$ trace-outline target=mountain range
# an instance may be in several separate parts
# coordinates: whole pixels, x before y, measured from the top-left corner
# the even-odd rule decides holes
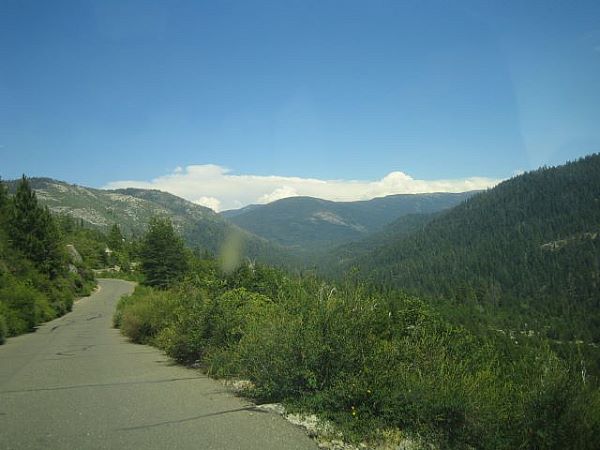
[[[476,191],[461,193],[436,193],[391,195],[365,201],[337,202],[308,197],[292,197],[283,199],[264,205],[251,205],[241,209],[221,213],[223,217],[242,228],[271,241],[294,250],[306,250],[310,251],[328,249],[347,242],[360,240],[373,233],[383,230],[385,226],[406,215],[435,213],[455,206],[472,196]]]
[[[399,289],[458,308],[465,306],[521,329],[533,329],[555,338],[574,339],[578,334],[600,343],[600,155],[596,154],[556,167],[545,167],[517,176],[483,192],[395,195],[358,202],[335,202],[307,197],[286,198],[266,205],[254,205],[220,214],[165,192],[137,189],[102,190],[83,187],[45,178],[36,178],[29,180],[40,201],[56,213],[67,214],[90,226],[106,230],[116,222],[127,236],[141,236],[152,216],[169,216],[190,247],[217,254],[232,241],[237,244],[239,256],[252,258],[262,262],[290,267],[315,267],[322,274],[338,277],[350,272],[381,289]],[[13,190],[16,182],[7,182]]]
[[[289,261],[290,257],[284,249],[277,245],[243,230],[223,218],[210,209],[162,191],[129,188],[113,190],[94,189],[47,178],[30,178],[30,183],[40,203],[48,207],[53,213],[67,215],[90,227],[106,231],[114,224],[118,224],[124,234],[133,237],[140,237],[145,231],[148,223],[153,216],[169,217],[175,229],[179,232],[190,247],[218,255],[226,242],[235,242],[241,256],[255,258],[263,262],[280,263]],[[7,181],[9,190],[14,191],[17,181]]]
[[[360,239],[402,217],[413,214],[437,212],[451,207],[470,197],[473,193],[448,193],[395,195],[358,202],[336,202],[307,197],[288,198],[265,205],[251,205],[241,209],[218,214],[208,208],[162,191],[132,188],[111,190],[95,189],[46,178],[30,178],[30,183],[41,203],[49,208],[53,213],[67,215],[90,227],[106,231],[116,222],[126,236],[142,236],[152,216],[165,216],[170,218],[174,226],[190,247],[218,255],[226,243],[234,243],[240,256],[279,265],[298,267],[313,259],[313,255],[336,246]],[[16,187],[17,181],[8,181],[7,186],[12,192]]]

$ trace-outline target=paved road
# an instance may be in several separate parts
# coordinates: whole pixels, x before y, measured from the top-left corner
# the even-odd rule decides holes
[[[175,365],[159,351],[153,348],[129,343],[111,325],[112,314],[119,296],[132,291],[133,283],[117,280],[101,280],[99,292],[76,303],[72,313],[44,325],[35,333],[9,339],[6,345],[0,347],[0,449],[290,449],[316,449],[315,445],[303,432],[276,415],[252,410],[249,403],[233,396],[220,384],[193,370]]]

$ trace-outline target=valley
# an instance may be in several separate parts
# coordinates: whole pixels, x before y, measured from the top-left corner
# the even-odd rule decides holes
[[[455,206],[476,193],[468,192],[459,194],[445,193],[392,195],[365,201],[349,202],[336,202],[308,197],[292,197],[280,200],[264,205],[253,205],[240,210],[226,211],[220,214],[238,226],[264,238],[300,252],[334,247],[341,244],[362,239],[373,233],[380,231],[394,221],[406,215],[435,213]]]
[[[47,285],[58,272],[69,279],[58,247],[54,266],[49,266],[24,236],[18,249],[9,237],[19,227],[14,210],[33,208],[38,226],[48,228],[40,243],[69,243],[71,257],[81,249],[72,277],[85,277],[117,263],[121,271],[110,275],[140,281],[134,292],[118,301],[113,323],[133,342],[156,346],[177,362],[194,365],[210,376],[247,380],[244,395],[258,403],[278,402],[333,424],[344,439],[369,446],[383,439],[381,433],[417,445],[457,449],[474,442],[478,448],[555,447],[587,448],[600,424],[600,378],[600,250],[598,238],[600,227],[600,155],[594,154],[560,166],[545,167],[513,177],[486,191],[457,194],[414,194],[343,203],[299,196],[220,214],[164,192],[138,189],[96,190],[45,179],[24,180],[9,183],[1,201],[9,219],[3,226],[0,243],[10,256],[4,258],[0,280],[7,298],[0,313],[7,336],[18,334],[69,310],[56,303],[58,285]],[[29,318],[27,306],[11,286],[21,287],[32,274],[41,280],[26,292],[36,293],[36,308],[48,312]],[[22,272],[27,265],[30,257],[36,271]],[[591,422],[579,422],[582,413]]]

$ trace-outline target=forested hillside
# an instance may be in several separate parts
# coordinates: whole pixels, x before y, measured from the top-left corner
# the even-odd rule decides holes
[[[0,344],[7,337],[33,330],[39,324],[70,311],[75,297],[89,293],[94,284],[93,276],[75,247],[68,249],[67,244],[72,244],[60,222],[55,219],[47,208],[39,205],[35,194],[31,189],[29,182],[24,176],[17,186],[14,196],[9,195],[4,183],[0,182]],[[89,238],[80,235],[80,242],[90,242]]]
[[[292,274],[257,264],[243,263],[235,270],[224,271],[219,261],[186,253],[168,221],[154,221],[142,241],[141,265],[145,278],[133,295],[121,298],[113,322],[134,342],[156,345],[178,361],[202,367],[210,376],[244,379],[244,394],[261,403],[283,402],[289,410],[313,414],[336,425],[326,427],[337,439],[352,441],[366,448],[498,449],[596,449],[600,423],[600,396],[596,371],[586,371],[591,362],[585,352],[555,352],[548,339],[538,336],[515,339],[508,333],[473,330],[454,324],[422,300],[393,290],[384,291],[348,279],[341,283],[327,282],[311,274]]]
[[[436,218],[411,236],[393,240],[381,240],[368,255],[348,264],[359,268],[361,276],[379,286],[398,288],[461,305],[468,305],[490,317],[497,323],[523,330],[531,330],[558,339],[600,342],[600,155],[596,154],[558,167],[544,168],[515,177],[490,190],[474,196],[462,204]]]
[[[471,196],[475,192],[441,193],[391,195],[365,201],[337,202],[309,197],[292,197],[283,199],[264,205],[251,205],[240,210],[226,211],[221,214],[233,223],[259,236],[295,250],[319,250],[325,247],[332,248],[337,245],[362,238],[372,233],[381,231],[385,226],[405,215],[433,213],[453,207]]]
[[[33,178],[29,180],[41,204],[48,206],[51,212],[72,218],[81,223],[106,233],[116,222],[125,236],[136,238],[143,234],[152,218],[157,217],[165,217],[172,221],[173,225],[191,248],[217,255],[226,247],[233,250],[241,260],[246,257],[280,264],[289,263],[294,260],[285,250],[230,223],[210,209],[193,203],[171,194],[155,190],[134,189],[104,190],[84,187],[46,178]],[[15,192],[17,181],[7,182],[10,190]]]
[[[423,229],[425,225],[444,212],[436,212],[438,213],[420,214],[409,214],[401,217],[385,227],[381,231],[373,233],[362,239],[342,244],[332,248],[326,248],[312,252],[306,263],[308,267],[317,267],[320,274],[324,276],[334,277],[340,275],[340,270],[350,267],[357,262],[370,255],[375,247],[377,248],[386,242],[393,242],[406,237],[418,231]]]

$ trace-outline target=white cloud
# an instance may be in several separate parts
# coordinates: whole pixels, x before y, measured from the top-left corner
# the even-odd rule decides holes
[[[203,196],[195,200],[193,200],[193,202],[199,205],[208,207],[214,210],[214,211],[218,211],[220,210],[221,202],[216,198]]]
[[[433,180],[419,180],[399,171],[393,171],[381,179],[372,181],[364,180],[325,180],[309,178],[276,176],[236,175],[226,168],[216,165],[208,164],[177,167],[172,173],[147,181],[116,181],[108,183],[104,188],[111,189],[130,187],[157,189],[175,194],[198,204],[210,207],[216,211],[235,208],[254,203],[266,203],[291,196],[309,196],[338,201],[366,200],[391,194],[441,192],[460,192],[491,187],[502,180],[479,177],[473,177],[461,179]]]
[[[257,203],[269,203],[281,199],[290,197],[294,197],[299,195],[295,189],[289,186],[284,186],[274,190],[273,192],[264,195],[260,197],[257,201]]]

